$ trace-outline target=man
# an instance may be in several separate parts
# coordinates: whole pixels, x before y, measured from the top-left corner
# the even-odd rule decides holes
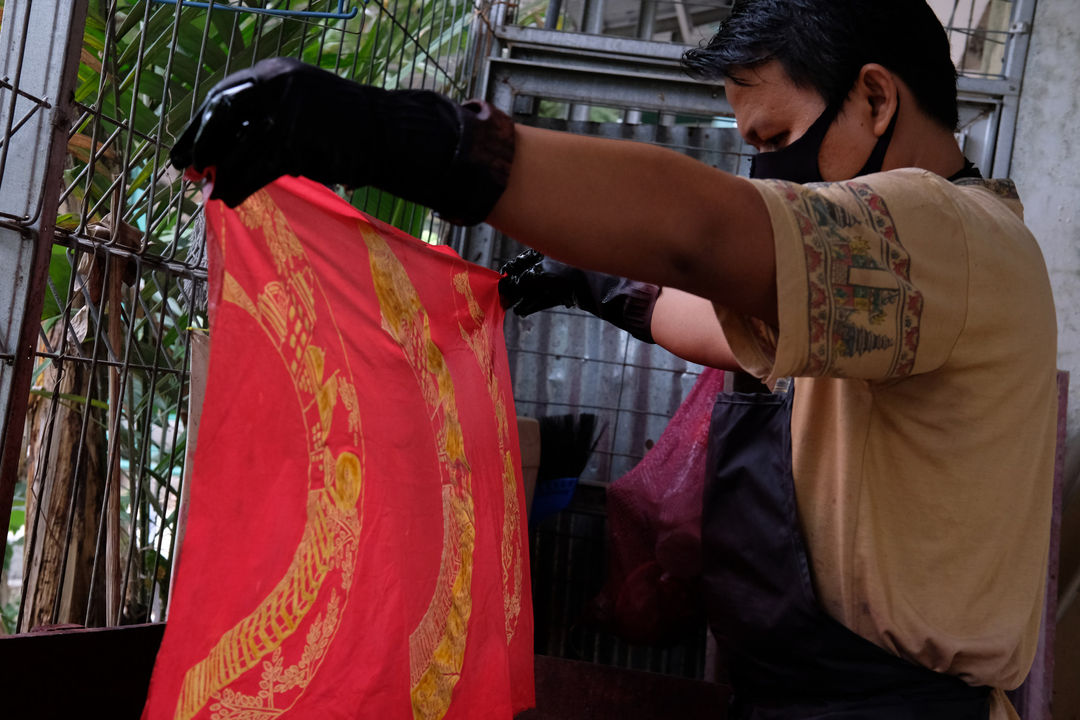
[[[1054,311],[1044,264],[1009,181],[982,181],[955,145],[956,78],[943,29],[924,0],[739,0],[709,46],[687,53],[687,68],[705,78],[723,78],[742,136],[759,150],[753,174],[762,179],[744,180],[658,147],[575,136],[519,126],[481,102],[460,106],[427,92],[386,92],[349,83],[289,60],[266,61],[219,84],[173,152],[174,165],[216,169],[214,195],[233,205],[279,174],[304,174],[322,182],[376,186],[428,204],[456,222],[488,222],[529,246],[577,267],[625,276],[649,285],[569,271],[571,294],[586,307],[690,359],[718,367],[741,367],[773,384],[794,376],[795,392],[717,403],[703,533],[711,625],[731,659],[736,718],[1015,718],[1002,691],[1020,684],[1034,655],[1046,570],[1056,413]],[[507,292],[528,305],[551,288],[550,272],[535,258],[514,266]]]

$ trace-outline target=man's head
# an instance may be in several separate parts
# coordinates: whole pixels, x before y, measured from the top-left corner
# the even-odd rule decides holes
[[[908,87],[922,111],[951,132],[957,124],[956,70],[951,60],[949,42],[942,25],[925,0],[736,0],[730,16],[705,47],[688,51],[683,58],[684,67],[693,75],[706,80],[726,77],[737,84],[746,81],[747,71],[776,60],[796,86],[815,90],[828,105],[839,105],[848,95],[865,65],[876,62],[898,76]]]

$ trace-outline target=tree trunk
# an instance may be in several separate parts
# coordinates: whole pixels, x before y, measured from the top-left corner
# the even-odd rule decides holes
[[[25,602],[20,632],[48,624],[84,624],[90,604],[104,618],[103,584],[100,578],[95,582],[96,592],[91,592],[91,579],[104,487],[104,436],[101,413],[89,403],[93,386],[89,365],[81,362],[67,362],[61,374],[50,368],[45,371],[45,388],[48,393],[57,392],[55,399],[35,397],[31,415],[31,457],[35,459],[27,495],[27,516],[24,570]],[[81,437],[84,413],[88,413],[85,438]],[[85,403],[63,398],[86,398]]]
[[[106,434],[104,413],[93,405],[102,395],[87,360],[54,361],[42,374],[42,395],[32,396],[28,414],[29,455],[24,576],[25,598],[19,630],[24,632],[41,625],[59,624],[102,625],[105,618],[104,573],[94,568],[105,487]],[[93,340],[86,340],[92,321],[79,287],[72,306],[80,308],[67,323],[62,318],[50,333],[49,344],[66,354],[86,357],[93,353]],[[86,280],[85,289],[92,305],[99,306],[103,293],[103,261],[84,254],[76,280]]]

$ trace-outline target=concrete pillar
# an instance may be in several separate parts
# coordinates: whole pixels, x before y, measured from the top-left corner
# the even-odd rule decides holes
[[[1080,383],[1080,89],[1080,9],[1075,0],[1038,0],[1032,39],[1021,98],[1011,171],[1026,209],[1026,221],[1040,243],[1047,262],[1056,301],[1059,332],[1059,367],[1071,372],[1068,443],[1065,480],[1066,502],[1062,532],[1060,587],[1064,593],[1080,572]],[[1080,599],[1074,599],[1062,615],[1057,629],[1054,710],[1054,718],[1080,718],[1080,686],[1075,681],[1080,675]],[[1062,604],[1070,599],[1062,595]]]

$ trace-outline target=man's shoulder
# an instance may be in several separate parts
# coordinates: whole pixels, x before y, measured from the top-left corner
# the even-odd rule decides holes
[[[1009,181],[973,179],[975,184],[955,184],[929,170],[911,167],[895,169],[858,177],[847,180],[800,184],[779,180],[754,180],[762,195],[771,196],[785,205],[811,207],[826,204],[869,206],[874,208],[887,207],[904,214],[914,210],[918,215],[929,207],[938,206],[950,214],[956,202],[964,203],[964,193],[980,192],[1004,200],[1018,201],[1014,185]]]
[[[979,203],[991,211],[1002,208],[1023,221],[1024,210],[1017,187],[1011,179],[1003,178],[965,178],[952,183],[959,195],[967,197]]]
[[[919,168],[903,168],[854,179],[851,183],[864,182],[871,194],[880,196],[908,220],[925,225],[925,220],[934,217],[938,218],[931,225],[940,233],[950,226],[968,240],[978,242],[989,235],[1021,240],[1025,244],[1037,244],[1024,222],[1024,208],[1016,185],[1011,179],[967,177],[950,180],[928,170]],[[943,218],[949,218],[950,222],[942,222]]]
[[[983,190],[1004,200],[1019,200],[1019,193],[1013,180],[1006,178],[984,178],[965,177],[952,182],[956,187]]]
[[[1023,209],[1016,183],[1008,178],[963,177],[955,180],[950,180],[929,170],[918,168],[901,168],[855,179],[851,182],[863,181],[873,187],[882,191],[904,192],[931,192],[955,202],[974,201],[990,210],[1006,211],[1022,219]]]
[[[1015,182],[1008,178],[963,177],[953,180],[944,177],[928,169],[916,167],[908,167],[889,170],[870,175],[860,176],[848,181],[833,184],[863,183],[873,187],[908,188],[915,190],[948,190],[959,193],[968,192],[982,192],[1005,201],[1019,201],[1019,194]]]

